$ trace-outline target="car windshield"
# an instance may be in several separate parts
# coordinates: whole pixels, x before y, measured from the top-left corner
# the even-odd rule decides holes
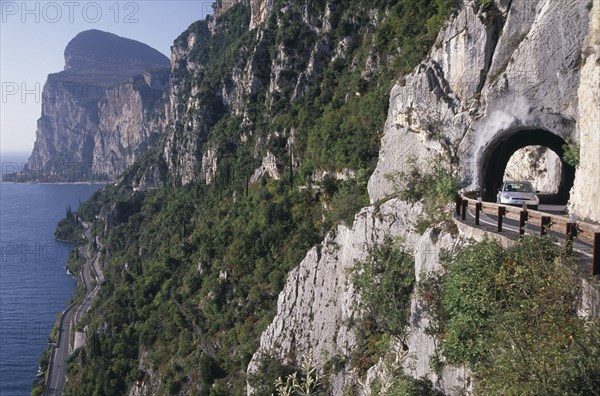
[[[531,193],[533,192],[533,188],[531,184],[530,183],[518,182],[515,182],[511,183],[506,183],[503,191],[510,192],[516,192]]]

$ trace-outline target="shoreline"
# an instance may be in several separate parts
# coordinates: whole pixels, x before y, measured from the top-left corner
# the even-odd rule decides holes
[[[81,285],[83,288],[83,293],[70,303],[60,314],[55,323],[58,329],[56,342],[52,345],[47,369],[45,373],[43,395],[47,395],[49,392],[62,391],[66,381],[66,362],[74,350],[75,345],[71,345],[71,341],[73,330],[73,325],[77,323],[82,310],[86,311],[91,308],[91,304],[98,292],[103,280],[103,276],[100,270],[95,268],[95,263],[98,259],[99,251],[96,251],[93,257],[90,257],[87,245],[90,241],[91,223],[81,222],[84,227],[82,244],[72,242],[74,249],[82,249],[81,253],[83,254],[84,262],[78,275],[71,274],[67,267],[67,273],[77,280],[75,295],[76,298],[77,294],[77,290]],[[91,283],[92,279],[90,274],[96,282],[94,288],[90,290]],[[69,323],[65,325],[65,319],[68,315],[72,315],[68,318]],[[55,374],[58,369],[59,373]],[[66,341],[66,345],[62,344]],[[86,276],[86,269],[88,273]]]
[[[34,182],[32,181],[26,182],[4,181],[0,180],[0,184],[26,185],[83,185],[104,185],[104,186],[115,183],[111,181],[107,182],[98,181],[88,182],[83,181],[77,182]]]

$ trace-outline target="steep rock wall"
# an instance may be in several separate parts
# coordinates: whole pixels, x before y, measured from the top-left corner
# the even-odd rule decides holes
[[[276,317],[262,335],[260,346],[248,368],[249,376],[261,369],[261,360],[268,356],[293,365],[299,365],[303,357],[310,354],[317,367],[321,369],[334,360],[349,361],[358,344],[355,324],[363,318],[357,307],[359,297],[352,286],[352,270],[356,262],[364,262],[374,247],[388,238],[399,238],[415,254],[415,273],[418,281],[422,275],[441,269],[438,260],[440,252],[444,249],[452,251],[464,242],[455,235],[430,229],[423,236],[413,232],[414,216],[422,210],[419,204],[412,205],[394,198],[377,207],[364,208],[356,217],[352,227],[341,225],[327,236],[323,242],[309,251],[302,263],[288,275],[286,285],[278,300]],[[467,372],[450,367],[445,368],[439,376],[431,372],[428,358],[433,352],[436,342],[426,331],[428,320],[418,299],[414,297],[411,304],[411,330],[403,346],[401,342],[393,343],[392,347],[406,350],[405,370],[416,377],[429,376],[438,387],[448,391],[468,388],[470,379]],[[350,390],[359,394],[370,394],[369,388],[360,385],[374,380],[379,373],[375,367],[367,378],[362,378],[346,366],[329,377],[328,394],[338,395]],[[248,394],[253,394],[254,390],[250,386]]]
[[[490,10],[478,9],[469,1],[440,37],[440,45],[433,49],[428,60],[392,90],[390,114],[377,168],[369,183],[369,192],[373,202],[392,193],[391,183],[385,178],[386,174],[406,170],[409,157],[417,157],[422,165],[440,154],[460,170],[466,188],[482,189],[484,184],[483,175],[490,154],[498,143],[519,131],[538,129],[545,130],[564,139],[576,139],[579,133],[585,133],[587,120],[578,119],[578,107],[593,106],[578,96],[579,89],[589,89],[588,81],[580,81],[579,63],[591,16],[586,1],[549,1],[497,2],[497,8]]]
[[[598,112],[597,92],[589,88],[597,84],[600,67],[595,56],[589,56],[581,72],[579,66],[584,43],[597,35],[597,24],[588,24],[597,15],[599,0],[594,0],[591,13],[587,1],[540,0],[527,2],[497,1],[489,8],[481,8],[475,2],[465,1],[460,11],[447,23],[428,59],[393,87],[388,115],[377,167],[369,182],[369,194],[372,204],[384,201],[394,194],[393,183],[387,175],[408,171],[413,164],[425,168],[440,160],[452,167],[462,177],[464,188],[482,189],[483,168],[490,152],[498,142],[521,130],[546,130],[562,138],[584,139],[592,147],[582,147],[582,164],[577,173],[578,182],[597,179],[597,144],[594,128],[581,113],[596,121]],[[262,356],[271,355],[283,360],[295,355],[298,365],[301,353],[311,353],[319,368],[335,354],[348,355],[355,342],[355,333],[346,323],[357,315],[351,302],[356,297],[346,275],[354,260],[363,260],[384,235],[404,238],[410,246],[416,244],[416,273],[438,270],[438,248],[460,245],[460,240],[445,234],[433,237],[430,230],[423,237],[411,231],[411,225],[420,211],[392,198],[376,210],[376,206],[363,209],[355,219],[352,228],[340,227],[321,246],[310,251],[303,262],[288,277],[285,288],[279,298],[277,315],[261,338],[261,345],[249,367],[249,373],[255,371]],[[411,358],[404,365],[406,371],[417,377],[425,375],[448,394],[461,393],[470,388],[469,373],[449,367],[440,377],[430,371],[429,358],[433,350],[433,341],[424,331],[428,321],[417,300],[413,298],[411,327],[406,347]],[[587,188],[578,183],[571,199],[574,210],[583,213],[582,207],[593,200],[598,190],[597,185]],[[351,373],[343,371],[330,378],[331,394],[340,394],[349,386],[356,386],[359,380]],[[371,381],[381,373],[381,367],[374,367],[366,381]],[[593,208],[587,216],[598,219],[600,212]],[[583,165],[592,175],[582,175]]]
[[[197,182],[212,184],[222,157],[223,141],[216,141],[214,130],[224,118],[232,115],[241,118],[240,126],[227,144],[231,146],[253,145],[255,154],[254,170],[260,171],[262,158],[267,156],[268,144],[276,139],[286,139],[290,150],[294,143],[293,128],[274,132],[269,136],[256,136],[256,107],[266,112],[285,103],[299,102],[323,75],[325,68],[336,60],[353,61],[348,58],[363,39],[362,35],[372,31],[379,18],[376,11],[368,12],[370,5],[364,5],[365,20],[359,20],[353,15],[346,15],[345,10],[334,2],[318,5],[306,0],[301,2],[284,1],[277,4],[277,10],[270,1],[250,1],[218,2],[216,15],[207,23],[200,21],[193,24],[173,43],[171,58],[172,71],[167,118],[168,131],[162,155],[169,169],[169,173],[175,183],[186,184]],[[302,37],[300,43],[285,36],[290,25],[296,26]],[[218,57],[234,65],[225,70],[211,63]],[[237,56],[233,59],[227,59],[216,46],[225,46]],[[381,60],[370,59],[369,70],[376,69]],[[344,23],[349,32],[341,33],[335,29]],[[352,68],[362,70],[363,65],[353,64]],[[280,166],[270,158],[270,167]],[[365,82],[371,77],[364,75]],[[280,155],[274,161],[281,161]]]
[[[105,96],[98,102],[99,112],[99,120],[98,133],[94,136],[92,171],[94,176],[100,176],[113,180],[126,168],[134,163],[136,159],[164,133],[164,105],[161,99],[168,80],[168,70],[156,73],[148,72],[143,75],[135,76],[130,83],[121,84],[107,90]]]
[[[557,193],[561,179],[561,162],[559,157],[552,151],[542,146],[529,146],[515,152],[507,165],[504,175],[504,180],[526,180],[531,181],[534,186],[538,191],[546,193]]]
[[[113,180],[143,152],[162,133],[164,122],[164,109],[160,102],[169,81],[168,58],[144,44],[108,33],[95,30],[81,32],[70,42],[65,50],[65,71],[49,75],[42,94],[42,114],[38,122],[35,145],[25,170],[19,177],[24,180],[57,181]]]
[[[600,96],[600,1],[594,0],[590,15],[591,24],[588,35],[586,38],[582,53],[581,82],[578,92],[579,105],[578,110],[578,119],[579,141],[581,148],[579,169],[576,175],[575,185],[573,190],[570,209],[582,217],[593,221],[600,222]]]

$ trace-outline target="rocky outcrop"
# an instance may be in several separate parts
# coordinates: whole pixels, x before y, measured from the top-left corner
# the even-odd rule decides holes
[[[341,225],[327,236],[323,242],[309,251],[302,263],[288,275],[286,285],[278,299],[278,311],[273,321],[262,334],[260,346],[248,368],[249,375],[260,369],[261,360],[268,355],[288,364],[298,366],[305,355],[310,354],[317,367],[322,368],[334,360],[349,361],[357,346],[356,324],[363,318],[357,307],[359,297],[353,287],[351,278],[355,262],[364,262],[374,247],[388,238],[399,239],[414,253],[417,281],[426,274],[440,270],[439,255],[443,249],[451,251],[461,244],[461,239],[445,232],[429,230],[422,236],[412,231],[416,214],[421,212],[420,204],[415,205],[392,199],[377,208],[372,206],[364,209],[357,215],[351,228]],[[403,347],[399,340],[395,346],[406,351],[405,365],[407,373],[418,377],[429,376],[437,386],[448,391],[468,388],[469,377],[465,371],[448,367],[440,375],[430,372],[429,357],[434,351],[435,341],[426,331],[429,320],[423,311],[419,300],[415,295],[411,304],[411,329]],[[333,395],[343,394],[349,388],[361,394],[371,392],[359,384],[371,382],[380,374],[376,366],[366,378],[360,378],[347,366],[329,377],[328,392]],[[290,356],[296,356],[296,361],[290,361]],[[253,389],[249,389],[249,394],[253,394]]]
[[[523,2],[498,0],[486,6],[465,0],[460,10],[446,24],[428,58],[394,86],[377,167],[368,184],[370,200],[375,205],[361,211],[350,228],[341,226],[319,246],[311,250],[303,261],[288,277],[285,288],[279,297],[277,314],[261,338],[261,345],[248,369],[250,373],[258,369],[261,358],[268,355],[293,363],[298,364],[302,354],[311,353],[320,370],[336,355],[347,357],[357,340],[350,324],[358,316],[353,303],[357,297],[347,275],[355,260],[364,260],[370,250],[386,236],[400,237],[415,250],[416,273],[439,270],[438,255],[440,247],[451,248],[462,242],[451,235],[434,233],[430,229],[422,236],[411,231],[411,225],[420,210],[395,199],[388,200],[394,193],[393,181],[387,176],[407,171],[414,165],[425,169],[435,161],[447,164],[463,180],[463,187],[485,191],[493,186],[485,179],[492,177],[501,180],[511,155],[523,146],[542,145],[557,151],[568,138],[582,141],[581,159],[570,207],[577,213],[596,220],[600,217],[598,208],[599,144],[592,122],[598,125],[598,82],[600,66],[597,60],[599,0],[543,0]],[[411,324],[405,346],[407,359],[401,363],[405,371],[416,377],[426,375],[441,389],[450,394],[468,391],[470,387],[469,373],[449,367],[440,377],[430,371],[429,360],[434,348],[434,342],[425,332],[428,320],[416,298],[412,300]],[[349,386],[354,387],[359,381],[345,368],[330,377],[331,394],[342,394]],[[384,372],[381,363],[369,371],[366,381],[372,381]]]
[[[513,154],[507,165],[504,175],[504,180],[526,180],[531,181],[534,186],[538,191],[546,193],[557,193],[560,185],[561,177],[561,160],[554,152],[542,146],[530,146],[519,150]]]
[[[38,122],[35,145],[26,167],[26,177],[44,181],[112,180],[136,159],[162,132],[163,107],[160,102],[169,80],[168,59],[157,51],[142,43],[97,30],[90,30],[78,34],[65,48],[65,70],[48,76],[42,95],[42,114]]]
[[[241,3],[250,8],[251,14],[250,24],[249,28],[253,29],[264,23],[272,9],[273,5],[273,0],[219,0],[214,3],[214,17],[217,18],[223,14],[236,4]]]
[[[392,187],[385,175],[406,170],[414,158],[421,167],[441,156],[458,171],[465,187],[490,194],[502,178],[504,168],[514,150],[530,145],[541,145],[557,149],[569,139],[576,140],[581,136],[590,136],[590,117],[580,117],[580,112],[587,114],[598,109],[597,95],[591,95],[594,79],[598,74],[599,64],[590,61],[585,79],[581,78],[581,56],[589,46],[586,37],[593,35],[591,2],[581,0],[563,1],[540,0],[528,2],[497,1],[486,9],[466,1],[461,12],[451,20],[426,61],[393,88],[390,103],[390,111],[377,168],[369,183],[369,193],[373,202],[392,193]],[[580,166],[577,175],[583,179],[599,177],[594,154],[598,144],[591,142],[581,150],[591,176],[583,176]],[[584,205],[575,203],[593,201],[591,190],[580,186],[581,195],[572,195],[572,207],[576,210]],[[587,217],[596,218],[600,215],[597,210],[595,214],[588,213]],[[579,94],[587,91],[588,96]]]
[[[573,190],[570,209],[581,217],[600,223],[600,135],[598,128],[600,121],[600,1],[595,0],[591,3],[590,18],[591,23],[589,31],[582,48],[581,59],[581,82],[577,94],[579,100],[578,109],[578,141],[581,147],[579,168],[576,174],[575,185]]]
[[[252,13],[251,20],[250,29],[254,29],[265,21],[271,10],[273,5],[273,0],[250,0],[251,4],[251,9]]]
[[[263,159],[260,167],[256,169],[254,173],[250,179],[250,182],[254,183],[260,180],[261,177],[266,176],[272,179],[277,180],[281,178],[276,158],[272,153],[268,152]]]
[[[271,136],[257,136],[256,113],[259,108],[264,112],[299,101],[306,95],[310,86],[316,86],[323,77],[325,68],[337,59],[343,59],[354,51],[356,46],[378,21],[377,11],[370,12],[366,21],[357,22],[355,15],[344,14],[344,10],[333,2],[317,5],[305,0],[301,2],[283,1],[275,10],[271,1],[222,1],[216,3],[216,12],[209,22],[200,21],[193,24],[174,41],[171,57],[172,74],[167,117],[168,132],[162,155],[168,167],[174,183],[187,184],[196,182],[212,184],[225,150],[247,144],[254,144],[255,158],[251,173],[266,166],[260,162],[269,149],[268,144],[286,138],[287,154],[294,149],[293,127],[271,132]],[[224,127],[220,123],[231,114],[242,119],[235,120],[236,130],[227,132],[232,135],[227,142],[212,140],[222,132],[214,132],[214,127]],[[221,70],[226,57],[215,48],[231,45],[236,54],[229,69]],[[285,37],[289,24],[296,24],[303,35],[300,41]],[[348,29],[347,36],[340,35],[335,29],[342,17]],[[281,154],[271,150],[277,161],[284,161]],[[274,162],[268,157],[266,167],[273,170]],[[244,37],[237,42],[230,38]],[[357,64],[352,68],[363,68]]]

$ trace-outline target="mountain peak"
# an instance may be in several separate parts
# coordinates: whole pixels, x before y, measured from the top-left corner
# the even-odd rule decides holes
[[[65,60],[65,70],[90,72],[95,71],[127,71],[127,74],[136,74],[153,68],[169,66],[170,62],[166,56],[153,48],[143,43],[100,30],[94,29],[84,31],[76,35],[68,44],[64,52]]]

